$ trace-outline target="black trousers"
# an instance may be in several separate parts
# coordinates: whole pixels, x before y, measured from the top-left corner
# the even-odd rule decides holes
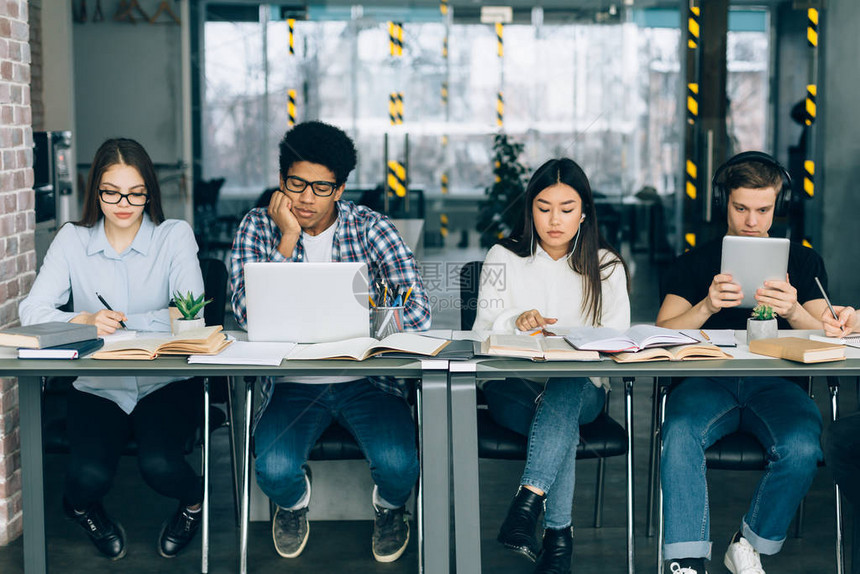
[[[851,574],[860,574],[860,413],[854,413],[847,416],[841,417],[830,426],[825,445],[825,457],[827,465],[830,469],[836,482],[840,486],[842,493],[852,506],[854,513],[854,518],[851,563]]]
[[[112,401],[74,388],[69,393],[67,421],[70,455],[64,493],[67,500],[74,508],[81,510],[102,499],[111,488],[121,454],[132,436],[137,441],[139,467],[145,482],[159,494],[176,499],[187,506],[203,502],[202,480],[185,460],[186,445],[192,439],[202,417],[202,385],[200,380],[189,379],[171,383],[148,395],[139,402],[131,414],[127,414]]]

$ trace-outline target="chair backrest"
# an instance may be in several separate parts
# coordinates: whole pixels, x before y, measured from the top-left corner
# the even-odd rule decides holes
[[[210,258],[201,258],[200,263],[201,271],[203,276],[205,297],[213,301],[204,307],[204,316],[206,325],[224,325],[227,293],[227,282],[228,274],[224,262],[218,259]]]
[[[461,330],[471,330],[474,324],[476,317],[481,273],[483,261],[472,261],[464,264],[459,273],[460,306],[461,326]]]

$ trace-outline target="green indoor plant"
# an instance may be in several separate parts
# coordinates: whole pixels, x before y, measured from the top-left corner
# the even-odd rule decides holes
[[[527,182],[527,168],[518,159],[523,150],[524,144],[516,142],[505,133],[495,135],[493,147],[493,173],[495,180],[492,186],[485,189],[487,197],[481,206],[477,223],[477,230],[480,234],[480,243],[482,247],[490,247],[503,238],[510,236],[513,231],[522,222],[525,190]]]
[[[772,307],[762,304],[754,306],[750,317],[747,322],[747,343],[759,339],[774,338],[778,336],[777,316]]]
[[[174,292],[173,301],[182,316],[173,321],[172,328],[174,334],[193,329],[205,327],[205,319],[197,316],[206,304],[210,303],[213,299],[205,300],[205,293],[195,297],[190,290],[184,295],[178,291]]]

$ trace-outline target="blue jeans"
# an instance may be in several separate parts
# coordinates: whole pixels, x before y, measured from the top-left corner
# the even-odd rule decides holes
[[[754,435],[766,451],[768,463],[741,524],[741,533],[759,553],[768,555],[777,553],[782,547],[790,521],[811,484],[822,456],[820,441],[822,426],[820,411],[804,390],[789,380],[778,378],[691,378],[682,382],[669,395],[663,432],[663,449],[661,461],[661,479],[665,520],[664,559],[710,557],[709,506],[706,479],[705,450],[722,437],[739,430]]]
[[[400,397],[382,391],[366,379],[357,381],[326,385],[291,383],[276,383],[271,400],[257,425],[255,434],[256,476],[260,488],[274,502],[284,508],[294,507],[301,499],[306,491],[304,466],[315,443],[334,419],[352,434],[369,462],[372,477],[383,500],[396,507],[406,503],[419,474],[415,428],[409,405]]]
[[[482,387],[491,415],[497,423],[516,432],[528,437],[528,457],[520,484],[535,487],[546,493],[544,526],[559,530],[570,526],[575,483],[575,471],[576,453],[580,438],[579,425],[593,421],[600,413],[605,403],[605,390],[596,386],[587,378],[552,378],[545,385],[521,379],[507,379],[503,381],[487,381]]]

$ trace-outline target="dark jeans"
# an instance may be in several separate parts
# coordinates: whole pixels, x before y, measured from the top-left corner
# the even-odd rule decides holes
[[[260,489],[281,508],[291,508],[300,501],[306,490],[304,466],[312,448],[326,428],[335,420],[352,434],[368,461],[372,477],[380,497],[393,506],[403,506],[406,502],[419,475],[415,426],[408,403],[402,398],[383,391],[366,379],[346,383],[326,384],[279,383],[275,385],[272,397],[256,428],[255,436],[256,474]]]
[[[102,499],[111,488],[121,453],[133,435],[138,445],[138,464],[145,482],[159,494],[176,499],[187,505],[199,504],[203,499],[202,482],[185,458],[185,446],[193,436],[201,418],[202,402],[202,387],[199,380],[190,379],[172,383],[144,397],[130,414],[126,414],[113,401],[72,388],[69,393],[67,422],[70,447],[70,455],[65,485],[65,497],[74,508],[81,510]]]
[[[829,428],[825,445],[825,457],[827,465],[830,469],[836,482],[840,487],[842,493],[852,506],[854,511],[854,520],[851,562],[851,574],[860,574],[860,413],[854,413],[836,420]]]

